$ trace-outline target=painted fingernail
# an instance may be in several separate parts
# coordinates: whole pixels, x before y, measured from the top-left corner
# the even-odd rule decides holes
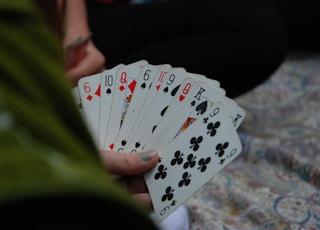
[[[140,159],[145,162],[147,162],[151,160],[157,153],[155,150],[147,150],[149,151],[139,153]]]

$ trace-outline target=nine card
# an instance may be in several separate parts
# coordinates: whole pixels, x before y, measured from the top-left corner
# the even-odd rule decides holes
[[[188,72],[184,67],[173,67],[169,64],[154,65],[144,60],[127,65],[121,64],[97,74],[81,78],[71,92],[86,124],[99,150],[114,150],[122,154],[127,154],[155,149],[159,152],[160,158],[156,166],[148,172],[144,176],[152,201],[156,219],[160,222],[168,216],[240,154],[243,149],[237,131],[245,117],[246,113],[235,101],[227,97],[225,89],[221,88],[219,82],[206,76]]]

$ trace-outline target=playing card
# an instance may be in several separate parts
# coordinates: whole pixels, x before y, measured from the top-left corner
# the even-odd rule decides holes
[[[177,115],[184,104],[186,96],[191,93],[195,84],[199,83],[199,79],[192,76],[189,77],[186,77],[179,88],[178,92],[177,93],[172,100],[165,114],[161,119],[158,124],[157,127],[148,139],[145,144],[144,149],[154,149],[155,144],[159,141],[159,137],[163,134],[165,135],[166,129],[170,126],[171,122],[176,115],[176,113]]]
[[[168,64],[162,64],[164,65],[160,65],[156,72],[153,80],[149,88],[148,94],[147,95],[139,112],[139,115],[135,121],[132,129],[131,129],[129,138],[126,138],[129,140],[133,138],[133,136],[141,126],[144,120],[144,117],[151,104],[163,81],[164,77],[167,73],[172,67]],[[127,142],[122,146],[126,152],[127,151],[129,150],[125,146],[129,143]]]
[[[195,80],[206,83],[207,84],[221,94],[224,95],[226,94],[226,91],[220,87],[220,82],[217,81],[213,79],[207,78],[205,75],[193,73],[189,73]]]
[[[71,93],[79,110],[82,117],[85,122],[84,112],[82,106],[81,98],[80,95],[78,87],[77,86],[75,87],[71,90]]]
[[[99,74],[96,74],[81,78],[78,82],[78,86],[79,92],[81,98],[82,106],[86,123],[90,132],[91,132],[93,139],[97,146],[98,146],[98,139],[99,121],[99,117],[100,111],[99,113],[100,105],[100,79],[101,73],[97,73]]]
[[[145,100],[147,99],[150,87],[156,75],[156,71],[161,67],[158,65],[147,64],[141,68],[135,89],[129,106],[128,107],[126,115],[116,140],[114,150],[120,152],[124,151],[125,146],[130,136],[132,130],[137,119],[139,115]]]
[[[151,135],[157,126],[159,122],[164,115],[171,101],[174,97],[183,81],[187,76],[187,74],[184,68],[173,68],[163,77],[163,81],[159,87],[159,89],[146,112],[143,116],[143,122],[141,122],[138,128],[135,133],[134,132],[131,139],[130,139],[125,151],[128,152],[134,152],[142,150],[147,140]]]
[[[204,113],[217,102],[221,102],[225,105],[226,110],[229,114],[224,118],[229,120],[229,122],[234,122],[234,117],[238,117],[237,120],[236,125],[240,125],[245,115],[245,111],[234,102],[234,103],[226,97],[204,82],[201,82],[195,86],[195,90],[190,93],[187,97],[183,106],[175,116],[170,122],[168,126],[170,128],[158,138],[158,143],[153,147],[160,150],[173,140],[177,136],[183,132]],[[237,127],[235,125],[235,130]]]
[[[114,91],[114,87],[116,80],[116,74],[119,68],[125,65],[121,64],[120,64],[110,69],[106,70],[102,72],[100,80],[101,80],[100,85],[101,85],[100,106],[99,112],[100,114],[99,119],[98,135],[99,133],[98,145],[99,150],[104,148],[104,144],[107,132],[107,130],[110,114],[112,110],[111,109],[112,102]]]
[[[241,143],[236,131],[229,119],[225,118],[229,116],[225,110],[222,103],[217,103],[199,117],[187,130],[180,135],[160,152],[161,158],[155,167],[144,175],[144,177],[150,193],[156,218],[159,222],[163,220],[189,198],[218,173],[236,157],[239,155],[242,150]]]
[[[109,150],[114,150],[115,141],[125,118],[126,113],[131,101],[137,82],[140,71],[143,66],[137,65],[126,65],[119,68],[116,74],[116,79],[114,88],[114,92],[111,107],[111,112],[109,118],[108,124],[107,131],[104,144],[104,149]]]

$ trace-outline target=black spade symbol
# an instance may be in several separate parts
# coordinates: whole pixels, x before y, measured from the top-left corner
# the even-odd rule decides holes
[[[208,105],[207,101],[205,101],[201,103],[196,107],[196,111],[198,112],[198,115],[200,115],[204,113],[207,109],[207,103]]]
[[[139,148],[140,146],[140,142],[136,142],[135,144],[135,148]]]
[[[125,141],[127,140],[122,140],[121,143],[122,146],[125,146],[127,142]]]
[[[168,92],[168,87],[166,87],[162,90],[166,93]]]
[[[109,87],[106,91],[106,95],[107,93],[108,95],[112,93],[110,92],[112,92],[110,88]]]
[[[195,106],[196,101],[195,100],[191,102],[191,107]]]
[[[175,96],[175,95],[177,92],[180,86],[179,84],[178,86],[177,86],[171,91],[171,95],[174,96]]]
[[[144,89],[146,88],[146,83],[145,82],[141,84],[141,88]]]
[[[165,113],[168,107],[167,105],[161,112],[160,114],[162,117]]]
[[[152,129],[152,133],[153,133],[157,126],[156,124]]]

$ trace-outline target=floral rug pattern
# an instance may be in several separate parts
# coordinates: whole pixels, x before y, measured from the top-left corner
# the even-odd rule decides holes
[[[246,118],[238,130],[243,144],[243,153],[187,201],[186,205],[190,214],[190,230],[205,229],[219,230],[262,229],[320,229],[320,54],[292,52],[285,61],[268,80],[251,91],[235,99],[247,112]]]

